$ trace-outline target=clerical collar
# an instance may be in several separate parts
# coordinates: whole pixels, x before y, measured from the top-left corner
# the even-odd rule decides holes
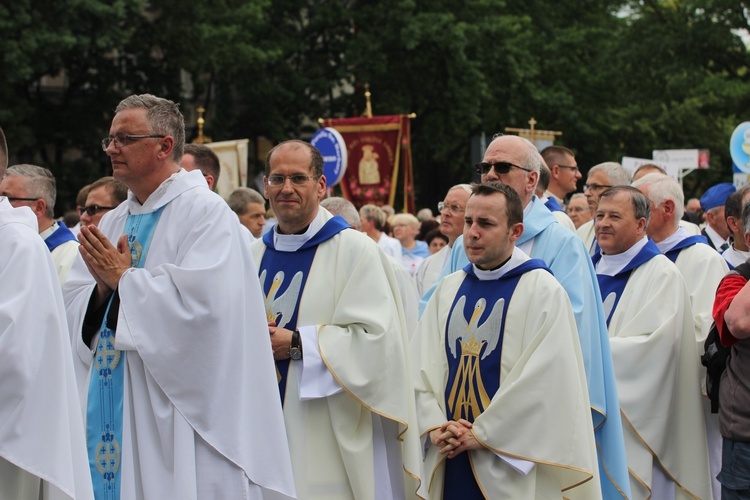
[[[679,226],[676,232],[660,242],[655,243],[661,253],[664,254],[671,250],[679,243],[686,238],[690,237],[690,234],[686,231],[684,227]]]
[[[727,243],[727,240],[724,240],[713,228],[708,225],[707,224],[704,228],[706,234],[713,244],[716,249],[720,249],[721,246],[725,243]]]
[[[613,255],[608,255],[602,254],[600,261],[596,264],[596,274],[611,276],[617,275],[643,248],[647,244],[648,240],[647,236],[645,236],[637,242],[629,249],[619,254]]]
[[[178,177],[189,174],[186,170],[181,169],[163,181],[148,197],[143,204],[140,203],[133,192],[129,190],[128,193],[128,204],[129,212],[134,215],[154,212],[156,204],[157,204],[167,191],[169,187]]]
[[[59,225],[55,220],[51,226],[40,233],[39,233],[42,239],[45,240],[50,236],[58,229]]]
[[[307,229],[303,234],[280,234],[278,231],[278,224],[274,225],[273,229],[274,241],[274,248],[279,251],[290,252],[296,251],[316,234],[325,224],[323,210],[319,206],[317,214]]]
[[[472,264],[473,270],[477,278],[481,281],[495,280],[500,278],[523,263],[524,262],[529,260],[529,258],[523,251],[516,247],[514,247],[513,252],[508,260],[503,265],[496,269],[490,270],[481,270]]]

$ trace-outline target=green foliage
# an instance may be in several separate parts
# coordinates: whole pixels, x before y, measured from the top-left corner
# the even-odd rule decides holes
[[[180,101],[188,117],[199,104],[209,109],[207,132],[215,141],[264,135],[275,140],[309,136],[317,127],[317,117],[360,115],[364,110],[364,83],[370,83],[375,114],[416,113],[412,126],[417,206],[433,206],[452,184],[470,180],[470,139],[483,133],[489,136],[508,127],[524,127],[533,115],[539,128],[564,131],[559,143],[574,149],[584,169],[602,161],[619,160],[623,155],[649,157],[654,148],[708,148],[712,155],[712,170],[688,175],[685,192],[690,195],[719,180],[730,179],[729,137],[736,124],[749,119],[748,50],[738,33],[749,26],[743,3],[727,0],[553,1],[466,0],[459,5],[445,0],[225,0],[181,2],[174,0],[66,0],[17,0],[0,6],[0,124],[5,128],[13,160],[40,163],[57,173],[62,200],[71,200],[80,186],[109,171],[108,161],[99,148],[118,100],[131,93],[149,92]]]

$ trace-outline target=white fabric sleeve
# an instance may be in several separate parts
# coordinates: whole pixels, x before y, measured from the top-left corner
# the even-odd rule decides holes
[[[331,396],[343,390],[334,378],[323,361],[320,353],[317,338],[317,327],[314,325],[298,327],[300,334],[303,351],[302,367],[297,370],[299,397],[301,401]]]
[[[534,462],[528,461],[507,456],[500,453],[494,453],[504,461],[514,470],[520,474],[524,476],[528,475],[530,471],[534,468],[535,464]]]

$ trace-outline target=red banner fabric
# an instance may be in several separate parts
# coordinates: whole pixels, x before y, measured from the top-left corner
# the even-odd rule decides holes
[[[373,204],[379,206],[386,204],[394,205],[399,175],[399,166],[403,172],[404,208],[408,211],[414,210],[410,141],[409,119],[407,115],[382,116],[324,120],[324,126],[336,129],[343,137],[347,146],[348,166],[340,185],[345,198],[351,201],[358,208],[366,204]]]

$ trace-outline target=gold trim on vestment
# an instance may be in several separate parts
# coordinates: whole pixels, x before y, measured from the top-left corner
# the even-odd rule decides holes
[[[622,490],[619,485],[612,477],[603,460],[598,460],[602,464],[602,468],[603,468],[606,475],[609,479],[611,484],[615,486],[617,490],[621,494],[623,498],[628,498],[626,494]],[[597,458],[598,459],[601,451],[601,447],[596,442]]]
[[[492,447],[480,439],[477,436],[473,428],[469,429],[476,441],[486,448],[496,453],[542,465],[550,466],[581,473],[588,476],[586,479],[570,486],[564,487],[561,491],[565,491],[579,486],[591,480],[594,476],[593,472],[583,469],[566,465],[543,461],[506,452]]]
[[[690,491],[678,481],[676,479],[664,465],[658,456],[648,444],[644,438],[640,435],[635,427],[632,423],[626,416],[623,410],[621,409],[621,416],[628,424],[632,429],[635,434],[651,454],[653,458],[665,473],[680,489],[693,498],[700,500],[700,497],[694,494]],[[642,483],[639,477],[635,474],[632,475]],[[650,493],[652,489],[647,487]],[[631,471],[630,467],[628,471]]]

